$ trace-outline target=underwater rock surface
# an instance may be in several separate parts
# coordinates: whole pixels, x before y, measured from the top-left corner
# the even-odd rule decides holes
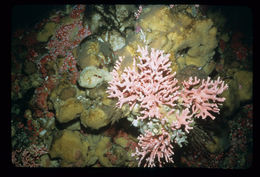
[[[253,121],[253,65],[251,11],[246,7],[233,7],[197,5],[90,5],[78,4],[73,5],[48,6],[48,11],[31,17],[32,22],[19,26],[22,15],[17,9],[21,9],[25,14],[31,11],[34,6],[17,6],[13,12],[12,30],[11,43],[11,130],[12,164],[17,167],[162,167],[193,167],[235,169],[249,168],[252,164],[253,153],[252,149],[253,143],[252,133]]]

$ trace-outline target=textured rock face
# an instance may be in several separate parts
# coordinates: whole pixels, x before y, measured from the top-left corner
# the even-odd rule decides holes
[[[89,144],[86,142],[81,140],[79,132],[69,131],[70,130],[65,130],[64,132],[63,130],[61,137],[60,137],[53,143],[52,148],[50,151],[50,154],[51,158],[57,158],[57,157],[62,159],[62,165],[65,166],[69,166],[72,164],[76,166],[81,167],[85,166],[87,162],[87,156],[88,148]]]
[[[223,117],[227,117],[231,115],[239,108],[240,104],[240,102],[238,92],[238,84],[236,80],[230,79],[226,81],[229,87],[229,89],[224,92],[223,92],[222,96],[226,98],[226,99],[223,105],[223,109],[222,113]]]
[[[86,19],[90,27],[90,29],[93,34],[97,34],[101,35],[102,40],[109,43],[114,51],[119,49],[123,47],[125,44],[125,39],[124,39],[129,32],[132,31],[134,24],[134,17],[132,14],[136,9],[137,8],[133,5],[117,5],[113,6],[101,5],[97,5],[85,13],[86,15]]]
[[[240,101],[240,102],[244,102],[248,101],[252,99],[253,87],[253,73],[249,71],[242,70],[237,72],[236,72],[234,76],[238,83],[238,90]]]
[[[60,99],[65,100],[67,100],[69,98],[75,97],[76,93],[76,89],[72,87],[67,87],[63,89],[60,94]]]
[[[81,122],[85,127],[89,127],[96,130],[109,124],[110,122],[110,118],[108,114],[106,113],[109,111],[101,107],[95,107],[97,108],[91,109],[88,111],[84,111],[81,116]]]
[[[199,18],[195,18],[188,14],[189,8],[188,8],[179,12],[176,8],[173,12],[166,6],[153,6],[145,8],[139,18],[141,19],[137,25],[142,30],[139,33],[139,39],[137,39],[145,44],[149,44],[150,47],[160,49],[172,54],[172,60],[176,59],[177,63],[180,67],[180,69],[188,65],[194,65],[198,67],[202,67],[207,65],[212,58],[215,53],[214,50],[217,46],[217,41],[216,37],[217,29],[213,25],[212,19]],[[207,68],[207,73],[210,73],[210,68]]]
[[[93,66],[99,68],[106,68],[108,64],[112,63],[112,62],[114,59],[114,55],[112,51],[111,46],[108,42],[100,42],[98,39],[94,38],[95,39],[89,38],[82,42],[80,46],[77,50],[78,56],[77,60],[78,62],[77,63],[82,70],[88,66]]]
[[[79,65],[81,69],[83,69],[88,66],[93,66],[98,67],[101,63],[102,62],[98,60],[98,55],[100,48],[100,43],[97,41],[86,41],[81,44],[79,49],[78,50],[78,65]]]
[[[57,109],[56,112],[57,120],[61,123],[63,123],[68,122],[74,119],[78,116],[80,116],[80,115],[83,110],[83,105],[78,100],[74,98],[69,98],[71,99],[66,100],[66,102]]]
[[[37,40],[40,42],[46,42],[50,39],[48,38],[56,33],[55,32],[57,26],[54,22],[50,22],[48,23],[44,26],[43,30],[38,33],[37,36]]]
[[[116,51],[124,47],[125,45],[125,38],[123,36],[122,37],[120,33],[115,30],[114,30],[112,31],[111,31],[110,35],[110,39],[109,41],[112,47],[113,51]]]
[[[238,109],[241,104],[241,103],[246,102],[252,100],[253,86],[253,76],[252,72],[243,70],[234,70],[233,73],[234,77],[231,79],[227,79],[226,81],[229,86],[229,89],[224,92],[223,91],[222,97],[223,95],[226,99],[226,100],[223,105],[223,111],[222,116],[227,117],[233,114]],[[232,70],[231,68],[230,71]]]
[[[90,67],[86,67],[80,74],[80,78],[79,76],[78,82],[81,87],[88,88],[93,88],[101,84],[104,80],[107,81],[111,80],[111,76],[109,72],[102,69],[99,69],[95,67],[91,66],[88,66]]]

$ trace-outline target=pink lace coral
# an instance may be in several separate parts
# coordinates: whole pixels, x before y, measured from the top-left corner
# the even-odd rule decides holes
[[[39,161],[41,156],[48,153],[48,151],[46,147],[42,146],[37,146],[34,144],[31,145],[25,149],[19,149],[12,152],[12,163],[17,167],[40,167],[40,165]]]
[[[175,73],[171,74],[169,54],[164,55],[163,51],[152,49],[149,54],[147,47],[143,48],[139,46],[137,51],[140,55],[137,62],[134,57],[132,67],[125,67],[120,77],[119,72],[123,58],[124,57],[120,57],[111,73],[113,78],[109,83],[107,92],[110,98],[118,98],[117,107],[121,108],[124,104],[128,104],[131,111],[137,104],[140,108],[140,114],[133,122],[133,126],[138,126],[138,121],[144,121],[140,127],[143,133],[138,137],[139,143],[139,147],[134,154],[139,160],[139,167],[144,159],[146,160],[144,166],[152,167],[155,166],[155,159],[157,158],[160,167],[163,164],[160,159],[165,159],[166,162],[173,162],[172,157],[173,153],[172,148],[171,141],[181,145],[185,141],[182,136],[185,133],[180,130],[183,125],[186,132],[193,128],[190,124],[192,123],[194,117],[204,119],[208,116],[214,119],[215,117],[209,112],[219,113],[218,105],[226,99],[217,96],[229,87],[219,78],[215,81],[211,81],[210,78],[201,81],[195,77],[194,81],[190,76],[189,81],[183,81],[181,90],[179,91],[178,81],[175,77]],[[168,117],[174,118],[170,123]],[[177,134],[182,134],[181,137]]]
[[[117,106],[121,108],[123,104],[128,103],[130,106],[131,111],[136,103],[140,104],[141,112],[139,112],[143,115],[137,117],[138,120],[143,120],[147,118],[157,117],[158,118],[163,118],[159,110],[159,106],[164,105],[170,106],[173,109],[176,105],[175,101],[179,99],[177,90],[180,88],[176,85],[178,81],[174,78],[175,74],[171,74],[169,55],[164,55],[162,51],[156,50],[152,48],[150,55],[148,52],[147,45],[144,49],[139,46],[137,51],[142,55],[138,57],[139,61],[137,65],[134,57],[133,62],[133,67],[131,68],[129,67],[125,68],[123,73],[120,78],[118,71],[123,58],[119,57],[114,69],[112,72],[113,80],[109,83],[108,92],[110,98],[118,98]]]
[[[164,162],[161,161],[161,159],[165,159],[166,163],[171,162],[173,163],[173,160],[171,156],[175,153],[172,151],[173,147],[171,144],[171,138],[169,133],[164,130],[162,130],[162,134],[158,135],[153,135],[151,132],[147,131],[145,135],[140,135],[138,138],[139,141],[138,144],[141,150],[139,150],[136,146],[136,152],[132,155],[134,156],[138,156],[139,162],[138,166],[140,166],[143,159],[145,158],[146,160],[144,167],[156,167],[154,159],[155,160],[157,156],[157,158],[160,168]]]
[[[215,119],[215,115],[214,117],[209,111],[216,112],[214,113],[219,113],[220,109],[217,106],[222,104],[220,103],[225,101],[225,98],[218,97],[216,97],[229,87],[226,85],[224,85],[224,81],[221,81],[219,77],[216,81],[212,81],[209,76],[206,81],[203,78],[201,85],[197,88],[192,88],[195,86],[199,84],[200,80],[195,77],[194,81],[193,82],[193,78],[190,77],[188,81],[184,81],[183,84],[184,87],[181,93],[181,96],[183,100],[185,106],[189,108],[190,108],[191,106],[193,115],[198,118],[200,117],[204,119],[208,116],[212,118],[213,119]]]
[[[193,129],[193,127],[190,127],[189,124],[193,122],[191,119],[192,118],[192,114],[188,115],[190,112],[188,108],[187,108],[184,110],[179,114],[176,113],[176,115],[177,121],[172,122],[171,127],[173,130],[180,129],[182,124],[183,125],[185,126],[185,130],[188,134],[189,133],[189,129]]]

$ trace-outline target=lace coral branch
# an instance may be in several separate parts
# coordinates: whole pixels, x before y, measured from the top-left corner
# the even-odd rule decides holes
[[[222,82],[218,76],[218,79],[214,81],[210,79],[210,77],[207,78],[207,80],[203,79],[200,86],[198,88],[194,88],[194,86],[198,85],[200,81],[196,79],[196,77],[194,81],[191,80],[194,80],[190,77],[188,82],[184,81],[183,84],[184,87],[181,93],[181,96],[183,100],[183,105],[189,108],[191,107],[192,108],[192,112],[195,117],[204,119],[208,116],[213,119],[215,119],[215,115],[214,117],[209,111],[220,114],[219,113],[220,109],[219,110],[218,105],[222,105],[220,104],[225,101],[225,97],[218,97],[222,92],[228,88],[227,84],[226,83],[225,85],[223,80]]]

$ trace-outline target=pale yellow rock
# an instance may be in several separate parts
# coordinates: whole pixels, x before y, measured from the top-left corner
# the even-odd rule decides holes
[[[113,51],[115,51],[119,50],[125,46],[125,42],[126,42],[124,37],[117,31],[116,30],[112,30],[109,34],[109,38],[108,41],[110,44]]]
[[[125,167],[126,163],[126,161],[129,161],[131,157],[131,154],[130,157],[128,151],[126,151],[123,147],[116,145],[114,145],[112,153],[114,155],[114,159],[111,159],[111,162],[113,166],[120,167]]]
[[[148,15],[142,19],[140,25],[141,23],[142,28],[146,29],[148,28],[152,30],[153,32],[154,30],[161,31],[166,31],[170,28],[173,28],[175,24],[173,23],[168,23],[173,17],[169,12],[168,8],[166,7],[161,7],[156,10],[152,11],[153,15]]]
[[[60,24],[64,25],[68,25],[74,23],[74,22],[79,20],[80,19],[76,19],[69,17],[71,16],[67,16],[63,18],[62,18],[60,22]]]
[[[94,129],[98,129],[107,125],[111,122],[110,121],[108,118],[107,114],[101,108],[95,107],[97,108],[91,109],[88,111],[84,111],[81,116],[80,119],[81,119],[81,123],[86,127],[89,127]]]
[[[214,50],[217,46],[217,42],[216,37],[217,29],[213,25],[212,19],[198,18],[194,18],[182,12],[172,12],[169,7],[162,6],[160,7],[152,7],[144,13],[139,23],[145,36],[148,44],[149,43],[151,47],[162,50],[166,53],[172,53],[180,55],[176,58],[178,62],[179,57],[184,57],[178,63],[180,68],[182,68],[186,65],[194,65],[198,67],[204,66],[214,55]],[[182,54],[182,50],[187,51]],[[184,60],[185,64],[183,65]]]
[[[163,49],[165,53],[174,53],[172,49],[171,51],[173,44],[174,46],[174,42],[173,41],[168,39],[168,36],[167,39],[167,43],[166,41],[165,45],[163,45],[162,49]]]
[[[229,80],[225,80],[225,82],[228,86],[228,89],[223,92],[220,96],[226,98],[221,109],[221,115],[224,117],[230,116],[239,108],[240,104],[240,100],[238,92],[238,82],[234,79],[227,79]]]
[[[234,78],[237,80],[238,84],[238,90],[240,101],[241,102],[243,102],[248,101],[252,99],[253,89],[253,73],[249,71],[242,70],[240,71],[239,71],[234,74]]]
[[[94,66],[98,67],[101,63],[102,62],[98,59],[97,55],[91,54],[87,56],[88,60],[88,66]]]
[[[133,62],[133,56],[135,56],[137,47],[136,50],[131,44],[127,46],[117,52],[118,54],[118,56],[123,56],[123,59],[119,68],[118,73],[120,75],[122,74],[125,68],[125,67],[129,67],[132,68]]]
[[[99,99],[101,98],[105,100],[108,99],[106,100],[110,100],[110,98],[108,98],[108,94],[106,93],[107,87],[107,85],[106,84],[102,84],[102,85],[96,88],[91,89],[87,89],[86,92],[86,96],[93,100]]]
[[[205,65],[207,61],[206,62],[203,58],[199,57],[193,57],[187,56],[186,58],[185,56],[186,65],[193,65],[197,67],[201,67]]]
[[[187,8],[186,11],[187,12],[190,14],[192,14],[192,9],[191,8]]]
[[[92,66],[99,67],[97,66],[101,65],[101,61],[98,58],[98,53],[100,49],[100,46],[98,41],[87,41],[89,42],[85,42],[80,48],[78,52],[79,53],[78,58],[79,64],[81,68],[82,69],[83,69],[88,66]]]
[[[175,57],[174,56],[174,55],[171,51],[169,59],[172,63],[171,65],[172,73],[177,72],[180,68]]]
[[[96,87],[98,87],[103,84],[102,83],[106,82],[110,82],[113,78],[110,72],[106,69],[100,69],[96,67],[92,66],[88,66],[82,70],[79,77],[78,76],[78,80],[77,80],[80,86],[84,88],[92,89]]]
[[[189,25],[193,22],[192,18],[191,18],[188,16],[182,13],[180,13],[178,14],[178,18],[182,20],[182,22],[181,22],[183,25],[185,27]]]
[[[75,131],[76,130],[80,131],[81,127],[80,125],[80,121],[78,121],[68,126],[66,129],[69,130]]]
[[[44,167],[50,167],[50,159],[48,155],[46,154],[45,154],[41,156],[40,159],[40,163],[41,165],[39,166]]]
[[[78,166],[83,166],[87,163],[86,161],[86,157],[88,150],[88,146],[89,146],[85,141],[84,144],[81,140],[80,135],[80,133],[76,131],[63,130],[61,137],[55,140],[49,153],[51,157],[52,158],[56,158],[58,157],[62,159],[62,163],[66,165],[70,163],[76,164]]]
[[[109,148],[109,144],[111,143],[111,138],[107,137],[103,137],[97,145],[96,152],[96,156],[98,156],[99,160],[99,161],[103,166],[107,167],[111,167],[113,166],[107,157],[105,157],[105,153],[107,152]]]
[[[183,69],[185,67],[186,63],[185,58],[183,57],[179,57],[177,60],[177,62],[179,70]]]
[[[62,123],[65,123],[74,119],[78,116],[80,116],[81,113],[84,109],[82,103],[81,103],[75,98],[70,98],[66,100],[64,104],[59,107],[58,108],[56,111],[56,116],[58,121]]]
[[[108,96],[104,96],[102,99],[102,102],[103,104],[108,106],[112,104],[113,103],[112,99],[107,97]]]
[[[168,42],[168,40],[166,36],[161,36],[160,39],[157,38],[151,42],[150,46],[151,48],[160,49],[164,47]]]
[[[124,104],[122,107],[122,110],[124,114],[123,113],[124,117],[128,116],[131,112],[130,108],[128,104]],[[134,113],[136,107],[134,107],[133,110]]]
[[[65,87],[66,88],[73,87],[69,84],[71,83],[66,82],[62,82],[62,80],[52,91],[49,97],[49,99],[52,103],[53,105],[55,110],[57,111],[61,105],[62,104],[64,104],[60,98],[61,93]]]
[[[206,142],[205,146],[210,153],[212,153],[221,152],[222,150],[221,143],[219,138],[215,136],[213,136],[213,141],[214,139],[215,143],[211,141],[207,142]]]
[[[213,20],[214,21],[214,25],[219,29],[224,29],[224,28],[226,24],[227,19],[226,18],[220,11],[216,11],[212,12],[209,11],[209,13],[207,13],[207,16]]]
[[[72,49],[72,53],[75,58],[78,58],[78,53],[77,48],[73,48],[75,49]]]
[[[86,54],[97,54],[99,50],[100,46],[98,41],[91,41],[85,44],[85,49],[84,50]]]
[[[195,46],[188,51],[188,55],[191,57],[199,56],[201,52],[201,48],[199,46]]]
[[[24,117],[28,120],[32,119],[32,113],[30,109],[26,109],[24,115]]]
[[[56,24],[54,22],[50,22],[48,23],[44,26],[43,30],[40,31],[37,35],[37,40],[40,42],[47,42],[50,36],[54,35],[55,33],[56,28]]]
[[[114,142],[124,148],[126,148],[128,144],[128,140],[123,137],[118,137],[120,138],[115,138]]]
[[[206,74],[207,75],[211,74],[213,70],[214,70],[216,65],[215,61],[211,60],[213,61],[209,61],[211,62],[207,63],[205,67],[203,67],[203,70]]]
[[[220,38],[221,39],[225,42],[228,42],[230,38],[228,33],[225,33],[221,35]]]

